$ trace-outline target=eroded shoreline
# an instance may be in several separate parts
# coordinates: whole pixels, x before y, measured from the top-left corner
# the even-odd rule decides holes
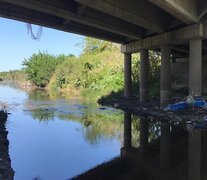
[[[14,178],[14,172],[11,166],[11,161],[9,155],[9,142],[7,137],[8,133],[8,131],[6,129],[7,114],[4,112],[0,111],[0,180],[13,180]]]

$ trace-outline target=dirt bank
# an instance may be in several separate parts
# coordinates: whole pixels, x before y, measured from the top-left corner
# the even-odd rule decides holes
[[[6,129],[7,114],[1,111],[0,112],[0,180],[13,180],[14,176],[14,172],[11,166],[11,161],[9,155],[9,142],[7,137],[8,133],[8,131]]]
[[[105,101],[100,99],[99,104],[113,107],[126,111],[131,112],[131,113],[136,115],[155,119],[162,120],[166,120],[176,122],[198,121],[203,121],[205,117],[206,115],[207,117],[207,111],[201,108],[198,108],[190,107],[184,110],[178,111],[164,111],[165,107],[160,107],[159,102],[159,98],[151,98],[149,102],[144,104],[140,104],[139,99],[135,97],[130,99],[127,99],[123,97],[119,99],[113,99]],[[174,103],[180,101],[177,99],[172,99],[171,103]]]

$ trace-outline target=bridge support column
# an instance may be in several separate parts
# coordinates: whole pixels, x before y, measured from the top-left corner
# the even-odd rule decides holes
[[[160,89],[160,105],[163,106],[167,105],[169,103],[171,91],[171,81],[170,83],[171,77],[170,66],[171,50],[169,46],[165,45],[161,47],[161,75],[160,84],[161,82]]]
[[[132,96],[131,78],[132,71],[131,68],[131,53],[124,53],[124,97],[129,98]]]
[[[148,99],[148,76],[149,70],[148,66],[149,60],[148,50],[143,49],[141,50],[140,51],[140,103],[145,103]]]
[[[126,148],[130,148],[131,146],[131,113],[127,112],[124,112],[124,147]]]
[[[143,155],[147,152],[148,148],[148,142],[149,128],[149,124],[147,119],[143,118],[141,118],[140,121],[140,151],[141,155]]]
[[[202,39],[203,38],[199,37],[190,40],[190,49],[189,66],[189,95],[198,96],[200,96],[202,93]]]

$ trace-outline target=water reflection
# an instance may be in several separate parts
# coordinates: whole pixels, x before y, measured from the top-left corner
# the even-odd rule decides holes
[[[15,172],[14,180],[30,180],[34,179],[51,180],[61,180],[73,177],[74,175],[78,174],[119,155],[119,150],[122,145],[123,119],[123,113],[112,108],[100,107],[95,104],[89,104],[86,102],[78,100],[52,99],[50,95],[42,91],[35,92],[25,92],[27,91],[17,89],[13,86],[0,85],[0,93],[1,91],[0,101],[4,101],[12,105],[17,104],[10,112],[7,128],[9,132],[8,137],[10,144],[9,150],[12,167]]]
[[[206,168],[207,164],[207,129],[204,127],[196,128],[196,126],[188,132],[183,126],[178,126],[174,123],[160,120],[155,121],[148,118],[137,118],[139,126],[138,130],[140,135],[139,140],[139,147],[134,147],[132,141],[133,136],[132,125],[134,117],[132,118],[131,112],[124,112],[124,142],[119,161],[121,161],[114,164],[114,160],[110,161],[101,166],[96,167],[89,171],[75,178],[76,180],[85,179],[94,179],[98,176],[100,180],[106,174],[111,174],[111,176],[107,175],[107,179],[136,179],[149,180],[153,179],[158,180],[199,180],[207,180],[207,174]],[[117,168],[120,173],[116,174]],[[152,133],[157,133],[153,137]]]
[[[205,170],[207,163],[207,132],[205,122],[193,123],[186,125],[183,121],[181,124],[159,120],[137,117],[128,112],[123,113],[113,109],[91,105],[78,101],[68,101],[61,99],[50,99],[50,95],[44,93],[40,91],[35,94],[28,94],[24,92],[19,96],[20,91],[17,92],[7,88],[3,91],[1,87],[2,98],[8,96],[11,100],[22,104],[19,109],[13,110],[9,120],[16,126],[10,128],[9,134],[10,146],[10,154],[15,172],[15,179],[19,180],[34,179],[47,179],[51,180],[71,178],[71,177],[97,165],[118,155],[120,146],[123,145],[119,157],[92,169],[84,174],[80,175],[75,179],[114,179],[118,179],[167,180],[207,180],[207,174]],[[0,145],[0,158],[4,160],[3,163],[0,160],[0,167],[8,167],[5,172],[0,169],[0,174],[7,172],[11,177],[7,175],[10,179],[14,178],[8,153],[8,143],[6,131],[0,133],[0,140],[4,139],[6,144],[6,149],[2,148],[2,141]],[[12,93],[16,98],[11,97]],[[4,149],[5,154],[1,153]]]
[[[189,155],[188,159],[189,163],[188,170],[188,174],[189,180],[202,180],[207,179],[206,164],[207,166],[207,131],[205,130],[195,130],[189,133]]]
[[[8,131],[7,133],[5,125],[6,121],[6,116],[0,112],[0,179],[3,180],[13,180],[14,174],[14,172],[11,166],[11,161],[9,155],[9,142],[7,138]]]
[[[140,154],[144,156],[147,153],[148,147],[149,131],[149,124],[148,119],[144,118],[140,118]]]
[[[170,139],[170,126],[168,122],[161,122],[161,129],[160,146],[160,165],[163,167],[168,167],[170,163],[170,153],[171,149],[170,144],[171,146]]]
[[[126,148],[130,148],[131,146],[131,137],[132,139],[131,130],[131,113],[129,112],[125,112],[124,115],[124,147]]]
[[[68,109],[67,112],[62,110],[59,106],[51,108],[51,109],[47,107],[43,108],[39,108],[39,106],[43,107],[40,104],[36,106],[33,105],[33,109],[25,111],[27,114],[31,115],[33,119],[37,120],[41,123],[45,124],[56,119],[62,120],[67,122],[68,121],[75,121],[80,123],[85,127],[79,130],[83,131],[82,132],[86,140],[92,144],[96,144],[97,143],[102,139],[104,138],[111,139],[117,138],[118,140],[122,141],[122,118],[123,120],[122,112],[118,111],[111,112],[110,109],[107,113],[107,109],[105,112],[95,111],[94,112],[87,108],[83,108],[81,109],[79,108],[73,111],[70,110],[72,109]],[[75,104],[73,108],[77,107]]]

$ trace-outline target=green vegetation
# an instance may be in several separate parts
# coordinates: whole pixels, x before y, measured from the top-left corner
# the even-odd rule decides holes
[[[28,79],[30,81],[35,85],[39,87],[46,87],[49,82],[51,77],[55,70],[56,66],[62,62],[65,58],[65,56],[63,55],[56,56],[50,55],[46,53],[39,52],[38,54],[33,54],[29,59],[25,59],[23,63],[23,66]]]
[[[76,94],[81,95],[90,99],[97,100],[100,96],[108,94],[112,90],[116,92],[120,90],[123,86],[123,70],[122,59],[119,53],[117,57],[117,51],[105,51],[95,54],[85,54],[77,58],[66,58],[64,62],[59,65],[56,70],[50,83],[51,90],[57,90],[61,92],[65,92],[72,95],[72,96]]]
[[[5,80],[12,80],[22,82],[26,81],[26,73],[25,75],[24,71],[20,70],[13,70],[6,72],[7,71],[3,72],[0,72],[0,81]]]
[[[0,72],[0,77],[3,79],[8,79],[10,78],[14,80],[24,79],[27,77],[28,80],[38,87],[45,87],[52,92],[61,94],[70,98],[74,98],[74,96],[96,101],[101,98],[110,100],[113,98],[118,98],[123,95],[123,81],[124,77],[123,56],[120,52],[120,48],[119,45],[109,42],[86,37],[84,41],[81,45],[83,49],[82,54],[78,57],[71,55],[66,56],[62,55],[56,56],[41,52],[34,54],[28,59],[24,60],[23,65],[23,71],[18,71],[6,73],[6,75]],[[150,50],[150,96],[158,96],[159,88],[160,54]],[[140,57],[138,53],[133,55],[132,60],[132,82],[134,94],[138,94],[139,90],[139,81]]]
[[[80,57],[67,57],[62,63],[58,65],[49,84],[49,88],[53,91],[58,91],[64,94],[68,94],[73,97],[74,96],[84,97],[87,99],[95,101],[102,98],[110,99],[113,98],[118,98],[123,95],[123,83],[124,75],[123,60],[123,56],[120,52],[120,48],[118,45],[108,42],[94,39],[90,38],[86,38],[83,44],[82,43],[83,51]],[[150,82],[152,85],[150,91],[150,96],[156,96],[159,91],[159,78],[160,56],[158,53],[150,51]],[[140,58],[139,54],[134,54],[132,61],[132,77],[133,91],[138,95],[139,87],[139,78]]]
[[[81,123],[84,128],[80,128],[79,131],[81,131],[88,142],[92,144],[96,144],[98,142],[103,138],[108,139],[116,137],[118,140],[123,141],[123,119],[124,121],[123,113],[119,111],[113,111],[113,112],[109,110],[100,111],[102,110],[94,111],[93,107],[92,110],[89,104],[89,109],[86,109],[78,110],[82,112],[82,116],[75,113],[63,113],[59,111],[58,112],[58,108],[55,110],[51,110],[46,108],[42,108],[34,109],[29,111],[31,116],[36,120],[37,120],[41,123],[45,123],[46,125],[49,121],[53,121],[56,117],[57,118],[64,121],[73,121]],[[132,144],[135,148],[139,146],[139,121],[136,116],[132,116],[133,121],[132,122]]]
[[[121,141],[123,141],[123,127],[124,117],[122,111],[117,111],[103,110],[105,111],[98,110],[94,110],[92,105],[87,105],[88,108],[84,109],[85,108],[77,110],[81,112],[81,115],[72,111],[69,113],[64,113],[57,107],[52,109],[46,105],[40,105],[36,108],[29,110],[30,114],[33,118],[41,123],[45,123],[46,125],[49,121],[53,121],[56,118],[66,121],[73,121],[81,123],[85,127],[82,129],[80,129],[87,141],[89,141],[92,145],[99,141],[100,138],[106,138],[110,139],[115,137]],[[136,116],[132,114],[132,147],[139,147],[140,137],[140,119]],[[160,134],[160,126],[159,122],[155,123],[149,123],[149,141],[151,141],[158,138]]]

